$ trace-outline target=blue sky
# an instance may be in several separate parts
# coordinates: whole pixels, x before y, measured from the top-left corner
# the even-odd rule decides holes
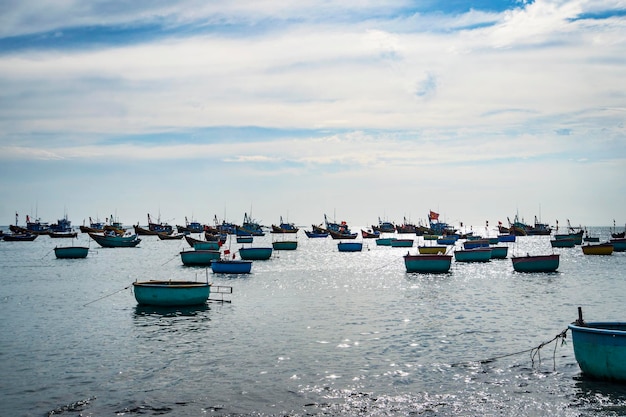
[[[272,1],[186,1],[8,1],[0,7],[0,225],[13,224],[16,212],[52,222],[66,214],[76,224],[113,214],[126,224],[147,223],[146,213],[172,223],[183,223],[185,216],[208,224],[215,216],[239,223],[246,212],[269,226],[282,216],[303,226],[322,222],[324,213],[359,227],[375,223],[378,219],[424,221],[429,210],[439,211],[445,221],[481,227],[519,214],[531,222],[535,216],[551,224],[613,225],[626,223],[626,158],[626,6],[621,1],[305,1],[288,4]]]

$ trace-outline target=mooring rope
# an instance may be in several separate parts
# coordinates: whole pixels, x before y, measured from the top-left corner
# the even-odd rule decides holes
[[[482,364],[493,362],[496,360],[504,358],[518,355],[522,354],[529,353],[532,365],[534,366],[536,356],[541,364],[541,359],[540,350],[544,347],[562,338],[561,345],[565,344],[566,334],[568,330],[567,328],[548,341],[544,342],[535,347],[515,352],[476,361],[470,361],[460,362],[450,365],[454,367],[474,362],[478,362]],[[559,343],[555,343],[553,354],[553,370],[557,371],[556,370],[556,349]]]
[[[95,300],[89,302],[83,305],[84,306],[86,306],[93,303],[116,294],[129,288],[133,285],[131,284],[121,289],[114,292],[101,297]]]

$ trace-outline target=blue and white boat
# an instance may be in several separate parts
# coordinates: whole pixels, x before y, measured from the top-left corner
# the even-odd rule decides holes
[[[362,242],[339,242],[338,245],[338,251],[341,252],[358,252],[362,251],[362,246],[363,246]]]
[[[407,272],[430,273],[446,273],[450,270],[452,259],[452,255],[438,254],[416,254],[412,255],[408,253],[404,257],[405,267]]]
[[[201,305],[206,303],[210,295],[211,289],[211,285],[207,283],[191,281],[151,280],[152,281],[133,282],[133,290],[136,301],[141,305],[164,306],[168,307]]]
[[[581,308],[579,308],[579,319],[567,327],[572,333],[573,348],[576,360],[584,375],[595,379],[619,382],[626,382],[626,322],[583,322]]]

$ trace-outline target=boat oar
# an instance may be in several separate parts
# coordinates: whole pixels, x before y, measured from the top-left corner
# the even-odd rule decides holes
[[[82,306],[86,306],[93,303],[101,300],[110,296],[114,295],[131,287],[132,285],[131,283],[130,285],[123,288],[112,293],[101,297],[97,299],[87,303]]]

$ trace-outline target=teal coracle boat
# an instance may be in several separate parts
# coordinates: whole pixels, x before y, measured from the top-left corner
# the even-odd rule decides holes
[[[429,273],[444,273],[449,272],[452,260],[452,255],[438,254],[416,254],[412,255],[407,253],[404,257],[406,272]]]
[[[180,255],[182,263],[187,266],[210,266],[212,261],[220,259],[220,250],[201,250],[195,249],[193,250],[185,251],[181,251]]]
[[[579,309],[579,319],[568,326],[572,333],[573,348],[576,360],[584,375],[596,379],[626,383],[626,322],[591,322],[587,323],[582,320],[582,314]]]
[[[201,305],[206,303],[210,294],[210,284],[201,282],[185,281],[168,281],[150,280],[152,281],[134,282],[133,287],[136,301],[141,305],[164,306],[170,307],[177,306],[186,306]]]
[[[391,246],[391,243],[395,240],[397,240],[397,238],[393,237],[388,237],[384,238],[377,238],[375,241],[377,246]]]
[[[296,250],[298,245],[298,241],[274,241],[272,244],[274,250]]]
[[[55,247],[54,250],[56,258],[61,259],[74,259],[85,258],[87,257],[89,248],[81,246],[70,246],[66,247]]]
[[[457,250],[454,252],[455,260],[458,262],[487,262],[491,260],[492,249],[488,247],[486,248],[480,247],[475,248],[463,250]]]
[[[491,246],[491,259],[506,259],[507,255],[508,255],[508,246]]]
[[[338,245],[338,251],[341,252],[358,252],[362,251],[362,246],[363,246],[362,242],[339,242]]]
[[[252,243],[253,241],[253,236],[251,235],[247,236],[237,236],[236,238],[236,242],[239,243]]]
[[[566,248],[570,248],[575,247],[577,241],[573,238],[557,238],[559,239],[554,239],[550,241],[551,245],[551,247]]]
[[[391,241],[391,247],[412,247],[414,243],[414,239],[395,239]]]
[[[252,261],[240,260],[232,260],[220,259],[222,260],[213,261],[211,264],[212,273],[233,274],[249,274],[251,271]]]
[[[471,249],[485,247],[489,247],[490,243],[490,239],[474,239],[472,240],[468,240],[464,242],[463,241],[463,245],[464,249]]]
[[[243,248],[243,247],[238,250],[242,260],[267,260],[271,257],[273,249],[272,247],[259,247]]]
[[[616,252],[622,252],[626,251],[626,238],[613,238],[615,239],[610,239],[609,243],[613,244],[614,250]]]
[[[553,254],[551,255],[540,255],[512,256],[512,261],[513,267],[516,272],[526,272],[530,273],[537,272],[554,272],[558,269],[560,257],[559,254]]]

